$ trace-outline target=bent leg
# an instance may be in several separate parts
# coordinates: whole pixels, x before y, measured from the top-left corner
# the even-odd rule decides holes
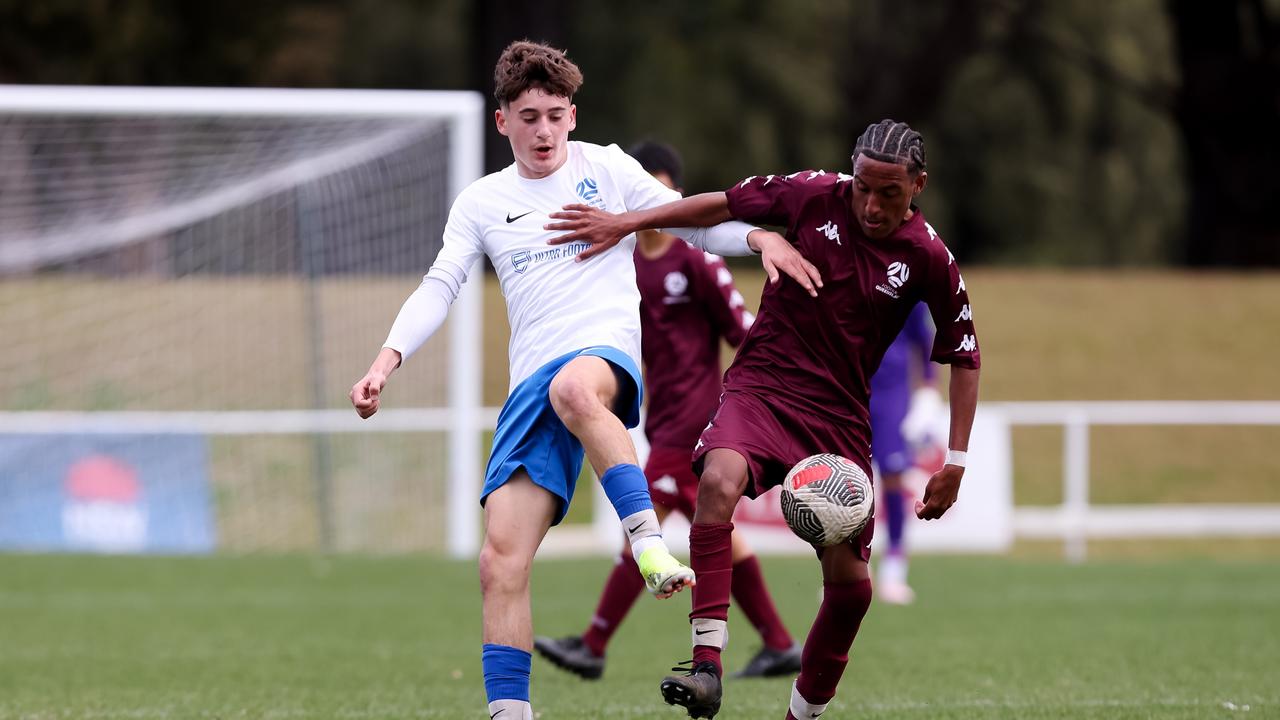
[[[636,387],[622,387],[614,365],[600,357],[583,354],[566,363],[552,381],[549,392],[551,403],[561,421],[581,442],[594,469],[627,534],[633,556],[650,592],[660,598],[665,598],[695,583],[694,572],[673,557],[662,538],[660,524],[654,511],[645,475],[636,462],[636,453],[630,436],[615,411],[614,406],[619,397],[638,392]]]
[[[614,412],[614,403],[619,393],[619,382],[612,365],[601,357],[584,355],[572,359],[557,373],[550,386],[549,398],[555,411],[563,423],[582,443],[589,461],[598,476],[603,478],[608,469],[620,464],[637,464],[637,456],[634,444],[624,424]]]
[[[833,697],[848,662],[848,653],[871,602],[872,590],[868,567],[860,546],[846,543],[820,549],[824,584],[823,600],[803,649],[801,672],[795,683],[790,709],[793,716],[798,718],[815,717],[822,712]]]

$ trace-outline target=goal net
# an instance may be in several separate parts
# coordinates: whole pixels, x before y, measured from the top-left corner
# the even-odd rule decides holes
[[[482,101],[475,93],[50,87],[0,86],[0,501],[0,548],[168,551],[232,550],[475,551],[475,493],[464,491],[479,476],[480,324],[478,281],[469,283],[446,325],[394,379],[389,410],[362,424],[350,409],[346,391],[368,366],[400,305],[436,256],[452,196],[480,173]]]

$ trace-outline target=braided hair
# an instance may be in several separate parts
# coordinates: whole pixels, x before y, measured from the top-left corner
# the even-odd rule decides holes
[[[897,164],[906,165],[908,172],[913,175],[925,169],[926,165],[923,137],[906,123],[885,119],[877,123],[871,124],[858,139],[851,159],[855,162],[860,154],[875,160]]]

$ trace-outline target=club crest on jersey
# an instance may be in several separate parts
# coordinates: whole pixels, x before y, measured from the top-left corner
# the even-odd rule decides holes
[[[688,278],[681,272],[677,271],[673,271],[666,274],[664,278],[664,288],[667,294],[663,301],[667,305],[683,303],[690,301],[688,295],[686,294],[689,286]]]
[[[877,290],[895,299],[900,297],[897,290],[905,285],[909,278],[910,274],[909,268],[907,264],[903,262],[893,262],[888,266],[886,284],[880,284],[876,286]]]
[[[599,195],[599,190],[597,182],[592,178],[585,178],[576,184],[576,195],[586,203],[594,207],[601,209],[605,209],[605,204],[603,200]]]

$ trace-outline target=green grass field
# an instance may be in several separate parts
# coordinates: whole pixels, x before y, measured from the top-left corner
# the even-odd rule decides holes
[[[0,718],[34,720],[82,718],[485,718],[479,659],[478,585],[474,565],[413,557],[228,556],[201,558],[117,558],[61,556],[0,556]],[[908,609],[875,604],[865,623],[839,694],[826,718],[1280,718],[1280,572],[1273,562],[1196,559],[1095,562],[1081,567],[1028,558],[920,558],[913,573],[920,600]],[[683,712],[663,705],[655,687],[672,662],[688,658],[687,596],[664,603],[644,598],[614,640],[604,681],[586,684],[535,658],[533,696],[540,718],[681,718]],[[609,560],[539,561],[534,572],[535,625],[542,634],[578,633],[585,626]],[[817,567],[810,559],[770,559],[764,564],[783,615],[795,634],[803,633],[816,607]],[[788,680],[729,681],[722,719],[782,718],[789,691]],[[739,621],[726,660],[730,670],[742,665],[757,643],[752,631]]]

